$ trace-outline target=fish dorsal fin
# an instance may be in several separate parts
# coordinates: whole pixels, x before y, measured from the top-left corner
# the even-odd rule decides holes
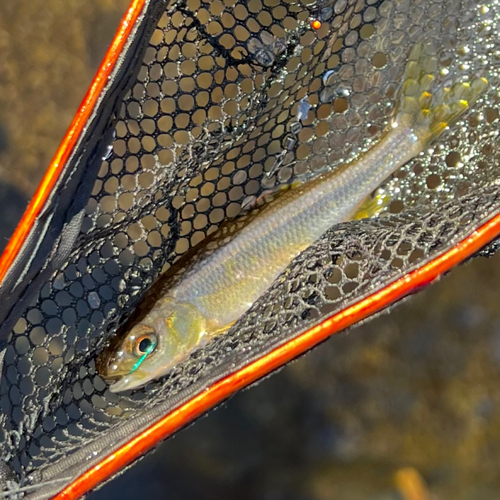
[[[240,216],[257,209],[262,208],[274,201],[287,192],[292,189],[294,189],[302,185],[315,176],[312,175],[308,177],[297,179],[290,183],[284,184],[279,184],[264,191],[257,197],[255,196],[249,196],[242,201]]]

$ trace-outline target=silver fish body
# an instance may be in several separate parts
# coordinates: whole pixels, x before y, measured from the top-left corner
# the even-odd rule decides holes
[[[406,127],[396,127],[390,134],[353,165],[339,173],[328,173],[298,188],[290,190],[263,209],[262,213],[239,232],[235,238],[205,259],[197,262],[188,275],[169,292],[176,301],[194,304],[204,317],[210,317],[221,327],[235,321],[259,298],[278,276],[298,254],[309,246],[333,225],[351,219],[359,205],[393,172],[421,151],[422,146],[413,131]]]

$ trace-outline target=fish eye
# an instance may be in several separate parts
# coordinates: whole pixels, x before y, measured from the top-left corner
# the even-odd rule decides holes
[[[156,346],[157,342],[157,338],[155,334],[144,334],[137,338],[135,342],[134,351],[135,354],[140,357],[146,355],[146,356],[153,352]]]

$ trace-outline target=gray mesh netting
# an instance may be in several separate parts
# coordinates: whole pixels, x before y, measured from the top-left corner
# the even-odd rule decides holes
[[[16,324],[5,356],[1,389],[3,458],[10,463],[21,481],[31,476],[41,482],[64,470],[62,463],[88,449],[102,450],[107,436],[126,424],[139,426],[161,414],[232,367],[236,368],[444,251],[499,209],[500,190],[497,185],[498,91],[500,56],[499,28],[500,4],[461,0],[345,0],[309,2],[295,0],[205,1],[169,2],[159,19],[150,40],[144,40],[144,57],[131,88],[125,93],[115,121],[113,141],[100,169],[75,248],[65,265],[49,280]],[[198,351],[165,378],[131,394],[111,394],[96,372],[94,362],[98,353],[162,271],[267,190],[334,168],[359,155],[382,136],[393,112],[409,49],[422,41],[438,63],[436,75],[439,84],[468,78],[473,74],[485,74],[490,82],[488,93],[433,146],[398,171],[376,194],[390,200],[377,219],[350,222],[333,229],[309,250],[300,255],[275,284],[229,332]],[[316,31],[310,28],[310,19],[320,19],[323,27]]]

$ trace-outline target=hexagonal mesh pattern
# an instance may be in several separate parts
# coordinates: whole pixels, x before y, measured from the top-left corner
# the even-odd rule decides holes
[[[115,134],[88,203],[79,241],[65,266],[51,278],[17,324],[5,356],[1,395],[4,455],[22,479],[35,470],[40,478],[50,465],[99,436],[101,440],[129,418],[144,413],[204,380],[229,359],[245,360],[269,348],[438,254],[498,209],[497,170],[499,53],[497,1],[484,4],[470,0],[344,0],[311,2],[268,0],[189,1],[170,3],[148,42],[136,81],[123,98],[115,126]],[[488,94],[433,146],[405,166],[378,190],[391,201],[376,220],[345,223],[328,234],[311,249],[303,253],[257,304],[229,332],[195,353],[164,379],[129,395],[111,394],[94,369],[95,356],[159,274],[180,257],[267,190],[335,168],[363,152],[379,140],[392,115],[407,55],[414,43],[425,41],[440,63],[436,76],[441,84],[485,72],[490,82]],[[320,19],[323,27],[316,31],[310,28],[310,19]]]

